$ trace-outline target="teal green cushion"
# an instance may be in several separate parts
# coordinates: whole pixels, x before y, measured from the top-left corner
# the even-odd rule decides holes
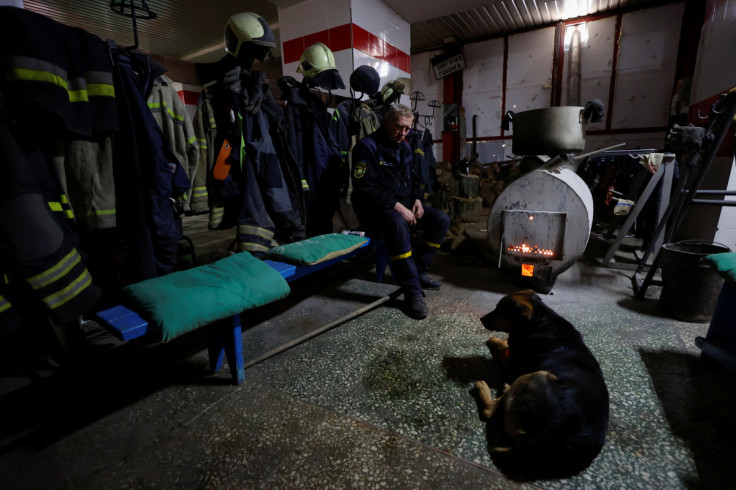
[[[288,284],[279,273],[247,252],[242,252],[210,264],[129,285],[123,289],[125,304],[149,322],[149,332],[159,341],[166,342],[180,335],[210,323],[268,303],[284,297],[291,292]]]
[[[344,255],[362,246],[368,239],[360,236],[332,233],[309,238],[298,242],[272,248],[265,255],[267,259],[299,265],[312,265]]]
[[[714,254],[703,257],[701,260],[705,262],[715,270],[727,281],[732,282],[736,282],[736,252],[726,252],[724,253]]]

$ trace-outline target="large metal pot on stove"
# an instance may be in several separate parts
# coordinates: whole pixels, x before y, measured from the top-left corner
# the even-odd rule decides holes
[[[510,130],[513,123],[513,137],[512,152],[517,155],[556,155],[562,153],[579,153],[585,149],[585,127],[588,122],[598,122],[603,119],[604,111],[604,105],[598,98],[588,102],[584,107],[578,106],[562,106],[530,110],[517,113],[508,110],[503,121],[503,130]]]

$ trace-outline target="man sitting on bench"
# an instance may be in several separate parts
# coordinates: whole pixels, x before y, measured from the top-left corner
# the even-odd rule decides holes
[[[352,173],[353,191],[351,199],[358,218],[370,236],[384,236],[388,250],[392,272],[402,289],[408,315],[417,319],[427,318],[428,312],[423,290],[439,290],[441,283],[430,277],[428,272],[432,259],[443,240],[450,223],[449,216],[441,210],[424,207],[422,203],[423,191],[411,148],[404,138],[411,129],[414,116],[410,108],[398,103],[387,108],[382,127],[359,141],[354,148],[352,160],[354,164]],[[421,231],[421,236],[412,254],[412,234],[414,230]]]

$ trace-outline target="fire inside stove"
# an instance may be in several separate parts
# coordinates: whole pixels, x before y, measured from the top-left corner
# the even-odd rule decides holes
[[[524,243],[520,245],[513,245],[507,247],[507,251],[514,253],[515,252],[525,255],[532,255],[549,256],[551,257],[555,255],[553,250],[539,248],[538,246],[530,246]]]
[[[563,255],[564,236],[565,232],[566,213],[545,211],[511,210],[502,210],[502,217],[503,235],[502,233],[503,254],[510,255],[520,258],[552,259],[560,260]]]

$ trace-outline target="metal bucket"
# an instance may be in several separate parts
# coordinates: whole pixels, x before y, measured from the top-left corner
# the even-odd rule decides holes
[[[577,153],[583,151],[585,144],[585,136],[583,111],[585,107],[571,106],[561,106],[524,111],[514,114],[512,119],[513,129],[512,152],[517,155],[555,155],[561,153]]]
[[[678,320],[690,322],[709,322],[714,312],[716,304],[723,282],[723,278],[709,266],[700,260],[709,255],[732,251],[726,246],[719,243],[691,241],[674,242],[662,245],[662,259],[661,263],[662,289],[659,300],[659,309],[668,316]]]

